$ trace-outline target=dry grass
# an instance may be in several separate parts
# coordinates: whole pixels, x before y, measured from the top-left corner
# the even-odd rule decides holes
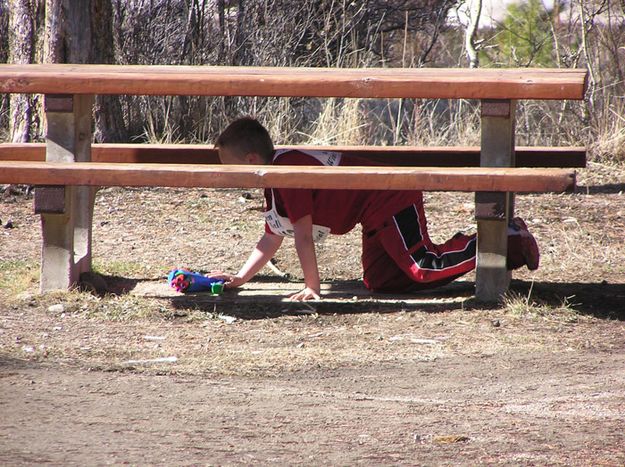
[[[329,145],[333,144],[352,145],[360,145],[364,139],[362,130],[365,125],[360,108],[361,99],[343,99],[339,100],[333,98],[322,101],[322,109],[313,125],[310,135],[305,135],[307,139],[307,144],[318,145]]]
[[[570,301],[573,297],[565,297],[559,305],[540,301],[532,298],[531,291],[527,296],[523,296],[517,293],[511,293],[507,294],[503,301],[503,312],[516,317],[529,318],[547,318],[569,322],[576,322],[579,317],[575,308],[575,304]]]
[[[180,130],[174,120],[171,116],[173,99],[167,96],[163,101],[164,110],[162,115],[156,115],[150,110],[146,114],[143,133],[138,139],[147,141],[153,144],[169,144],[182,143],[183,139],[180,135]]]
[[[0,298],[5,297],[13,297],[37,287],[39,280],[39,265],[32,261],[16,260],[9,260],[5,261],[0,261]]]
[[[322,99],[308,99],[306,105],[289,98],[239,98],[238,116],[251,115],[263,122],[276,142],[282,144],[299,143],[325,145],[335,144],[356,145],[400,145],[437,146],[480,145],[480,105],[470,101],[430,99],[415,100],[401,99],[371,100],[326,98]],[[517,113],[517,145],[579,145],[588,147],[591,161],[623,161],[625,157],[625,104],[620,97],[602,94],[593,107],[595,111],[589,123],[584,123],[578,115],[584,113],[584,103],[565,103],[559,106],[549,102],[523,102]],[[138,139],[154,143],[202,142],[211,144],[224,124],[226,108],[223,99],[216,98],[205,103],[205,118],[198,122],[189,137],[181,137],[181,131],[170,114],[173,103],[165,99],[159,124],[152,113],[147,114],[143,133]]]
[[[567,303],[557,306],[531,301],[525,297],[512,297],[499,309],[464,309],[463,303],[450,304],[448,312],[434,313],[418,310],[404,311],[388,308],[380,312],[354,312],[354,305],[327,307],[324,313],[294,314],[279,303],[248,304],[246,314],[254,307],[260,317],[267,313],[279,317],[260,319],[225,319],[238,314],[234,304],[218,303],[209,311],[190,300],[184,306],[170,300],[128,295],[98,297],[75,289],[69,292],[54,292],[41,295],[29,294],[13,297],[3,318],[4,337],[0,336],[0,350],[40,361],[61,361],[92,368],[187,374],[268,375],[311,369],[327,369],[365,366],[391,362],[427,361],[458,355],[490,355],[531,350],[558,352],[578,345],[579,332],[561,334],[560,326],[584,324],[592,320],[577,315]],[[154,363],[149,360],[176,356],[177,362]],[[19,342],[14,343],[4,338],[19,334]],[[128,360],[146,360],[146,363],[130,364]]]
[[[625,161],[625,103],[622,96],[607,96],[602,103],[602,108],[600,113],[596,119],[596,128],[597,136],[590,146],[592,152],[597,160],[618,161]]]
[[[109,276],[115,276],[127,278],[138,277],[148,277],[152,274],[152,269],[143,263],[136,261],[109,260],[105,261],[97,258],[93,260],[93,271],[98,274]]]

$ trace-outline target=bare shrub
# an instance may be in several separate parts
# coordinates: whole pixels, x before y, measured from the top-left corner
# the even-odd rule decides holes
[[[238,1],[116,1],[114,5],[115,41],[120,63],[157,64],[199,64],[249,66],[296,66],[357,67],[378,66],[401,59],[406,65],[421,65],[430,60],[437,38],[444,29],[446,13],[454,2],[447,0],[430,1],[374,0],[355,2],[332,0],[307,0],[297,3],[297,9],[287,0],[268,2],[258,0]],[[330,105],[321,100],[230,97],[140,97],[124,97],[129,130],[140,139],[199,141],[210,141],[232,119],[241,115],[253,115],[266,123],[278,141],[306,142],[310,134],[323,132],[314,128],[315,122],[323,120],[319,114]],[[343,107],[339,111],[345,126],[358,119],[358,105]],[[355,132],[347,128],[342,132],[355,141]],[[356,114],[348,117],[347,111],[353,108]],[[402,47],[397,47],[397,40],[402,40]]]

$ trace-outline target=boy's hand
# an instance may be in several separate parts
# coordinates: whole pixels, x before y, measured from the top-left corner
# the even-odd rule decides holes
[[[312,289],[312,288],[307,287],[302,290],[296,293],[288,298],[292,301],[299,301],[316,300],[320,300],[320,292]]]
[[[234,288],[238,287],[244,283],[243,279],[240,276],[222,272],[223,271],[212,271],[205,275],[206,277],[216,279],[220,279],[224,281],[224,288]]]

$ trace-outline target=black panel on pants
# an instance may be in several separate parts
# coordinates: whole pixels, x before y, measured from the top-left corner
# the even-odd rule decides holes
[[[455,266],[475,256],[476,252],[476,245],[477,243],[474,238],[473,240],[469,242],[464,250],[444,253],[439,257],[435,254],[430,252],[424,247],[421,248],[414,252],[411,256],[420,268],[434,270],[441,270],[446,268]]]
[[[395,215],[394,218],[400,233],[408,250],[409,250],[423,240],[420,228],[418,216],[415,206],[409,206]]]

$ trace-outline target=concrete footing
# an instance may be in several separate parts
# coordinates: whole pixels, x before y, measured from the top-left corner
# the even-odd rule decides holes
[[[47,187],[39,188],[35,198],[35,212],[41,215],[42,231],[41,292],[59,289],[68,289],[78,283],[81,273],[91,271],[91,239],[93,210],[96,188],[90,187]],[[86,162],[91,160],[92,119],[93,95],[46,95],[45,102],[47,131],[46,138],[46,162]]]

